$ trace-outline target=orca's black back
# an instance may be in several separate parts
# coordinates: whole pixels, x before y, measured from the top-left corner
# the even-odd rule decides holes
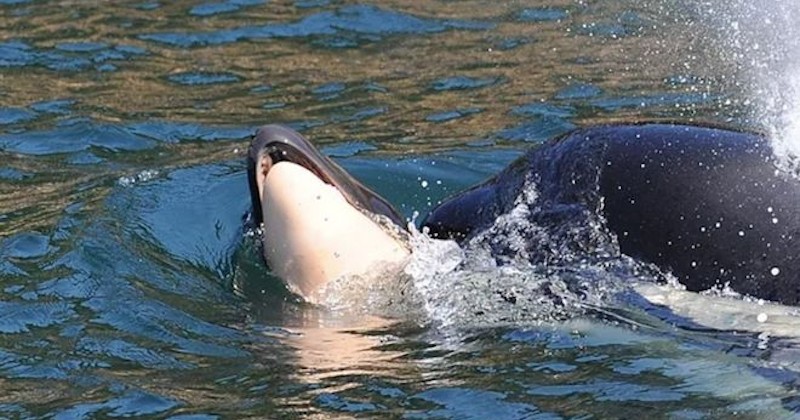
[[[764,137],[747,133],[704,127],[664,124],[599,126],[575,131],[534,149],[486,183],[453,197],[431,212],[422,223],[438,236],[466,239],[491,225],[497,216],[508,212],[526,184],[522,178],[533,180],[539,195],[536,207],[540,213],[530,216],[539,224],[559,219],[549,215],[578,208],[601,216],[608,230],[615,235],[621,252],[671,272],[690,290],[697,291],[727,283],[738,292],[788,304],[800,304],[800,248],[796,245],[800,231],[800,181],[777,168],[770,144]]]
[[[669,270],[690,290],[697,291],[728,283],[738,292],[791,304],[800,303],[800,250],[797,239],[800,228],[800,181],[777,169],[770,144],[765,138],[751,134],[699,127],[659,125],[642,125],[589,130],[586,134],[593,141],[607,145],[600,187],[604,202],[603,212],[610,228],[617,236],[621,251]]]

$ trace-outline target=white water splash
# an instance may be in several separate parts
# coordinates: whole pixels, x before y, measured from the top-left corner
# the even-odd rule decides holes
[[[795,73],[788,76],[787,91],[790,99],[781,111],[780,116],[781,121],[775,130],[773,144],[776,156],[780,159],[781,163],[787,166],[791,169],[797,169],[800,161],[800,66],[792,66],[792,72]]]
[[[524,264],[532,259],[528,251],[529,242],[533,236],[544,242],[549,242],[545,232],[538,226],[531,222],[532,212],[537,211],[536,205],[539,194],[535,184],[530,179],[526,179],[525,186],[519,196],[515,198],[514,207],[508,212],[497,217],[492,226],[472,238],[468,246],[472,248],[481,261],[493,261],[487,248],[483,244],[503,242],[506,247],[513,251],[513,261]]]
[[[758,113],[772,140],[775,154],[781,165],[790,170],[797,170],[800,156],[800,3],[795,0],[759,1],[750,1],[740,0],[733,3],[746,30],[738,34],[743,45],[741,55],[750,59],[743,60],[743,71],[748,74],[754,88],[751,94],[761,108]]]
[[[436,240],[410,226],[412,257],[404,272],[412,279],[430,321],[441,327],[455,326],[470,327],[513,325],[529,325],[580,316],[588,308],[599,307],[619,291],[617,276],[624,277],[631,274],[639,265],[624,258],[601,258],[583,251],[577,252],[558,245],[561,241],[572,240],[572,230],[601,229],[582,218],[565,238],[538,225],[531,215],[539,210],[539,195],[532,181],[514,201],[512,210],[500,216],[488,227],[475,235],[461,247],[453,241]],[[546,251],[562,255],[564,259],[551,258],[542,264],[531,261],[533,252]]]
[[[633,289],[652,303],[669,308],[674,314],[693,321],[704,326],[722,331],[748,331],[795,339],[800,338],[800,309],[761,300],[746,299],[737,295],[714,293],[696,293],[648,283],[632,283]]]
[[[130,176],[123,176],[118,179],[118,184],[123,187],[130,187],[139,183],[149,181],[159,176],[160,172],[157,170],[150,169],[148,170],[144,170],[134,175]]]
[[[412,278],[423,303],[425,310],[430,318],[446,324],[455,316],[459,308],[449,305],[442,304],[441,294],[443,290],[442,285],[443,277],[455,271],[465,258],[465,254],[455,241],[447,240],[438,240],[430,238],[426,232],[419,232],[413,223],[409,223],[410,237],[410,243],[412,250],[412,255],[403,272]]]
[[[685,7],[693,12],[697,19],[712,27],[713,38],[706,59],[719,61],[735,73],[723,76],[734,81],[732,87],[739,88],[746,97],[743,103],[751,108],[754,124],[763,127],[772,139],[776,156],[781,162],[795,168],[800,154],[800,2],[793,0],[713,0],[715,1],[685,3]]]

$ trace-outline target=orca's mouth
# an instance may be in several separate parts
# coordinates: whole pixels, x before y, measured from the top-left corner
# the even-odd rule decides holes
[[[329,158],[323,155],[303,136],[289,128],[277,125],[267,125],[258,129],[250,145],[247,166],[254,221],[259,225],[263,222],[262,207],[258,179],[262,171],[262,161],[268,158],[268,168],[280,162],[289,162],[299,165],[308,170],[324,182],[336,188],[349,203],[360,210],[387,217],[401,229],[407,229],[403,218],[391,204],[355,179]]]

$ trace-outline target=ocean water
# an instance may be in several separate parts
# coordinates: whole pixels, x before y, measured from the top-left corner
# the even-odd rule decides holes
[[[788,165],[796,164],[799,7],[792,2],[692,1],[387,1],[360,3],[324,0],[118,1],[108,3],[0,0],[0,325],[0,418],[64,418],[146,417],[180,419],[249,418],[638,418],[794,418],[800,410],[800,321],[797,309],[739,297],[727,289],[700,295],[650,283],[646,268],[629,259],[561,265],[557,271],[537,266],[494,267],[480,256],[416,235],[410,280],[422,299],[413,309],[389,317],[363,310],[337,312],[301,303],[264,265],[245,221],[249,206],[244,158],[250,136],[259,125],[278,122],[299,130],[355,176],[389,199],[412,223],[447,196],[496,173],[524,151],[576,127],[608,122],[661,121],[716,124],[771,133]],[[498,231],[522,228],[506,218],[497,222]]]

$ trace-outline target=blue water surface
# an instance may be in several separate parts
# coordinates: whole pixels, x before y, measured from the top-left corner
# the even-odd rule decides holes
[[[0,30],[0,340],[0,418],[86,418],[131,417],[182,419],[316,417],[413,418],[689,418],[792,418],[800,409],[795,340],[700,328],[632,295],[618,305],[534,322],[448,326],[442,320],[349,318],[300,302],[265,265],[247,215],[250,209],[245,160],[250,137],[261,124],[280,123],[299,130],[326,154],[387,199],[413,224],[445,198],[495,174],[526,151],[581,126],[607,122],[657,120],[719,123],[759,129],[757,103],[748,93],[742,67],[716,59],[715,48],[680,35],[715,26],[690,8],[643,6],[624,1],[530,4],[493,2],[345,3],[322,0],[275,1],[223,0],[182,2],[126,1],[103,4],[0,0],[5,23]]]

